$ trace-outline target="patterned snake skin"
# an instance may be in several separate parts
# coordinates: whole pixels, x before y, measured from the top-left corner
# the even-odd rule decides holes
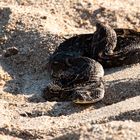
[[[49,59],[48,68],[52,81],[43,91],[43,96],[46,100],[51,101],[62,101],[66,99],[73,102],[81,104],[92,103],[99,101],[104,97],[105,89],[103,80],[104,72],[103,68],[107,68],[125,65],[136,63],[140,62],[140,32],[137,32],[131,29],[120,29],[122,28],[112,29],[111,27],[100,22],[96,22],[96,31],[92,34],[83,34],[72,37],[62,42]]]

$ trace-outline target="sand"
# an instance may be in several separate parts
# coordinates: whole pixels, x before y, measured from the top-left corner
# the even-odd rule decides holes
[[[42,97],[42,91],[50,81],[47,71],[46,66],[48,58],[58,45],[66,38],[68,38],[74,34],[90,33],[95,31],[95,18],[107,23],[114,28],[119,27],[131,28],[136,30],[140,30],[140,4],[139,0],[99,0],[101,1],[93,0],[56,0],[58,1],[50,0],[43,1],[37,0],[1,0],[0,3],[0,139],[4,140],[35,139],[43,139],[47,140],[51,139],[58,140],[72,139],[77,140],[95,139],[100,140],[140,140],[140,63],[116,68],[106,69],[104,79],[106,87],[106,91],[104,99],[100,102],[90,105],[77,105],[71,102],[46,102]],[[3,57],[5,52],[9,47],[14,47],[18,49],[18,54],[7,57]]]

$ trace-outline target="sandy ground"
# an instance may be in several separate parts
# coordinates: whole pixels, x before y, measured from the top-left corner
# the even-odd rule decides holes
[[[102,21],[107,23],[113,27],[122,27],[140,30],[140,0],[98,0],[45,0],[1,0],[0,3],[0,140],[27,139],[45,139],[63,140],[67,139],[80,140],[92,139],[109,140],[140,140],[140,64],[109,69],[105,70],[106,92],[103,101],[97,103],[92,105],[86,105],[80,106],[67,101],[65,102],[46,102],[41,96],[42,90],[50,81],[47,72],[46,65],[48,57],[63,40],[74,34],[88,33],[95,31],[95,27],[94,23],[95,19],[99,19]],[[18,50],[18,54],[8,57],[4,57],[5,50],[11,47],[16,47]]]

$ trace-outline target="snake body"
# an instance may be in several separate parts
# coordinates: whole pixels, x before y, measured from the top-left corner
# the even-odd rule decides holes
[[[61,43],[52,55],[50,56],[48,66],[48,70],[53,81],[43,90],[43,96],[46,100],[53,101],[62,100],[65,98],[76,103],[83,104],[90,103],[94,103],[101,100],[104,96],[105,90],[103,79],[104,73],[104,68],[120,66],[140,62],[140,32],[136,32],[135,30],[129,29],[124,29],[120,28],[112,29],[111,27],[100,22],[96,22],[96,30],[94,33],[77,35],[68,39]]]

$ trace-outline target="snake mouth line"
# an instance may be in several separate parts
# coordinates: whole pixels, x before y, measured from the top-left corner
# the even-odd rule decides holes
[[[77,100],[73,100],[73,103],[78,104],[92,104],[96,102],[103,100],[101,99],[96,99],[88,101],[89,100],[83,100],[75,99]]]

